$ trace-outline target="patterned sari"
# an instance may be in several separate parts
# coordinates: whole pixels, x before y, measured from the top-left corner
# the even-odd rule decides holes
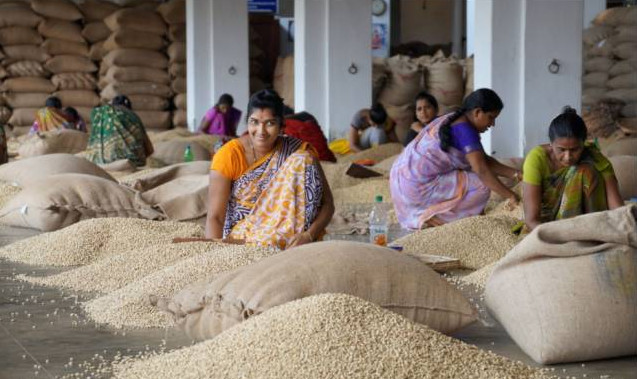
[[[470,171],[471,167],[463,152],[451,146],[447,152],[441,149],[438,134],[439,128],[450,115],[439,117],[426,126],[404,150],[393,165],[390,174],[390,190],[398,220],[403,227],[411,229],[422,229],[428,220],[435,217],[446,223],[467,217],[481,214],[489,198],[490,190],[482,182],[475,173]]]
[[[46,107],[36,110],[35,121],[30,131],[30,133],[53,131],[60,129],[74,129],[75,127],[63,110],[52,107]]]
[[[137,166],[144,166],[146,159],[145,143],[147,136],[142,122],[134,112],[124,107],[108,105],[93,108],[91,115],[92,126],[85,158],[97,164],[105,164],[123,159],[127,159]]]
[[[273,246],[284,249],[295,235],[308,229],[318,214],[321,204],[323,192],[323,186],[319,170],[310,151],[308,144],[292,137],[280,137],[274,150],[253,164],[240,178],[233,182],[224,225],[224,238],[243,239],[248,243],[266,246]]]
[[[593,212],[608,210],[605,186],[605,182],[601,174],[595,167],[595,154],[601,154],[595,148],[587,147],[583,157],[578,165],[561,168],[550,175],[547,186],[543,186],[542,203],[540,217],[542,222],[546,222],[574,217],[580,215]]]

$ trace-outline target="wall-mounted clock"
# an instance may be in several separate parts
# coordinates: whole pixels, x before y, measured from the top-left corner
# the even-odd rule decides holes
[[[384,14],[386,12],[387,8],[387,4],[385,0],[373,0],[372,3],[372,14],[375,16],[380,16]]]

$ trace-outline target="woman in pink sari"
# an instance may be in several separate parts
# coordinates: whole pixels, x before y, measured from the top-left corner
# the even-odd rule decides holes
[[[197,133],[202,133],[221,136],[226,140],[237,137],[236,132],[241,115],[241,111],[233,107],[234,101],[233,97],[228,94],[222,94],[215,105],[207,111],[202,120]]]
[[[480,141],[480,135],[495,125],[495,121],[504,105],[497,94],[489,89],[480,89],[475,91],[466,98],[461,108],[455,112],[438,118],[425,127],[405,149],[393,165],[390,175],[390,190],[399,222],[404,227],[411,229],[420,229],[426,226],[437,226],[463,218],[478,215],[482,213],[490,195],[490,191],[494,191],[515,204],[520,200],[516,194],[499,181],[498,176],[520,179],[521,173],[513,168],[503,165],[493,158],[486,155]]]

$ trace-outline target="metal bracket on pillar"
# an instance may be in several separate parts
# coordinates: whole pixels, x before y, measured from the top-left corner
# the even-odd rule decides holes
[[[234,66],[230,66],[229,70],[228,68],[228,72],[230,75],[234,75],[237,73],[237,69]]]
[[[357,74],[358,70],[358,68],[356,64],[352,62],[349,67],[348,70],[349,73],[353,75]]]
[[[548,67],[549,72],[553,74],[557,74],[559,71],[561,66],[558,60],[554,58],[551,62]]]

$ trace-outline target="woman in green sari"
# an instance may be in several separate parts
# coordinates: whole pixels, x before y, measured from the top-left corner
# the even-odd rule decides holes
[[[568,218],[583,214],[617,208],[623,205],[614,171],[611,163],[594,145],[585,143],[587,136],[586,126],[581,117],[577,115],[574,109],[566,107],[562,114],[553,119],[549,128],[550,144],[537,146],[529,152],[525,159],[523,171],[523,201],[526,226],[531,230],[541,223]]]
[[[145,166],[146,158],[153,153],[153,148],[141,120],[131,109],[131,103],[127,96],[119,95],[114,98],[111,103],[93,109],[91,113],[91,131],[85,156],[89,160],[97,164],[105,164],[120,160],[127,159],[136,166]]]

